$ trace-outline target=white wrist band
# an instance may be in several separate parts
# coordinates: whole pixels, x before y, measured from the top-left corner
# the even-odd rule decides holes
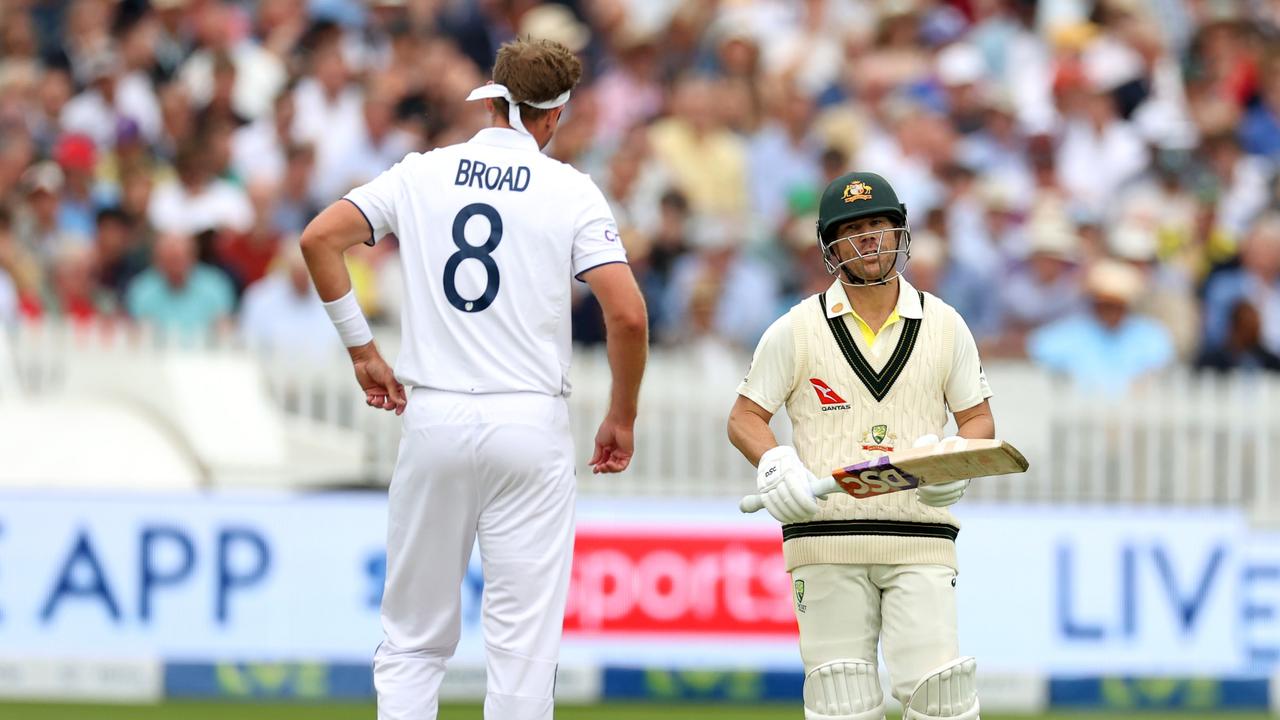
[[[323,303],[323,307],[337,330],[341,339],[346,347],[350,348],[365,345],[374,339],[369,325],[358,303],[353,289],[339,299]]]

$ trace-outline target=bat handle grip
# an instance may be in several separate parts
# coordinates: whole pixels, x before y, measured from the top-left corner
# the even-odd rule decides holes
[[[815,497],[821,498],[840,489],[836,479],[832,476],[814,477],[810,487]],[[764,508],[762,496],[758,494],[751,494],[742,498],[739,505],[740,511],[747,514],[756,512]]]
[[[822,498],[830,494],[841,491],[841,489],[834,476],[828,475],[822,476],[815,476],[810,486],[813,493],[817,498]]]

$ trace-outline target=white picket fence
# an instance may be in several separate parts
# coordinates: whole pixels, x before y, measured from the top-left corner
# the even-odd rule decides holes
[[[999,436],[1016,444],[1030,460],[1031,470],[1023,475],[974,481],[969,496],[991,501],[1100,504],[1121,503],[1243,507],[1266,520],[1280,520],[1280,484],[1274,474],[1273,450],[1280,437],[1280,380],[1266,375],[1198,375],[1179,370],[1150,380],[1121,400],[1098,400],[1026,364],[987,364]],[[636,430],[636,456],[628,473],[596,477],[585,467],[596,425],[606,410],[609,370],[602,350],[583,350],[576,356],[571,400],[581,493],[600,496],[736,496],[753,488],[753,471],[726,439],[725,420],[736,386],[748,364],[749,356],[701,346],[652,353]],[[322,366],[302,365],[290,357],[257,356],[273,399],[287,413],[354,430],[365,439],[363,474],[350,480],[352,485],[386,484],[394,464],[400,432],[396,416],[364,407],[344,356]],[[166,344],[153,337],[116,332],[107,334],[46,327],[21,329],[9,338],[19,386],[28,396],[56,392],[69,359],[105,346],[138,348],[139,353],[166,352]],[[200,352],[244,354],[248,351],[226,342],[208,345]],[[781,438],[788,437],[785,417],[774,420]],[[394,355],[394,336],[379,342]]]

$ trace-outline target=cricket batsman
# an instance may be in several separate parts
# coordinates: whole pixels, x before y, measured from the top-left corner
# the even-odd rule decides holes
[[[373,657],[379,720],[435,720],[438,690],[460,635],[460,590],[473,545],[478,540],[484,575],[482,618],[487,665],[484,716],[487,720],[550,720],[574,537],[575,465],[568,413],[572,277],[587,283],[602,307],[614,386],[590,462],[594,472],[621,473],[631,461],[638,392],[648,351],[645,304],[629,266],[608,203],[587,175],[542,154],[582,73],[580,61],[562,44],[539,40],[516,40],[500,47],[491,82],[474,90],[467,100],[484,102],[492,124],[464,143],[406,156],[401,162],[324,210],[306,229],[301,244],[319,293],[350,354],[368,405],[403,414],[402,440],[389,491],[386,580],[381,612],[384,639]],[[407,301],[402,320],[402,347],[393,373],[377,348],[351,287],[342,253],[361,242],[373,243],[391,232],[399,239]]]
[[[894,696],[904,705],[904,720],[974,720],[979,717],[974,658],[959,656],[955,593],[959,524],[947,508],[962,498],[968,479],[863,499],[840,494],[817,500],[810,488],[814,476],[908,446],[936,443],[952,412],[961,438],[994,438],[994,423],[987,400],[991,395],[971,332],[956,311],[935,296],[915,290],[901,274],[911,253],[906,210],[885,178],[869,172],[851,172],[827,185],[820,202],[817,237],[827,270],[836,279],[825,292],[806,298],[773,324],[761,339],[728,420],[729,439],[757,469],[758,489],[769,512],[783,524],[783,553],[792,578],[800,649],[806,675],[803,693],[806,720],[880,720],[886,709],[876,661],[881,640]],[[779,445],[768,422],[784,403],[793,425],[795,447]]]

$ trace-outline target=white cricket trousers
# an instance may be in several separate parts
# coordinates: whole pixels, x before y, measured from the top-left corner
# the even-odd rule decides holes
[[[488,720],[550,720],[553,715],[553,694],[573,547],[575,479],[566,399],[531,393],[469,395],[414,388],[405,411],[398,458],[389,491],[386,581],[381,613],[384,640],[375,654],[374,673],[379,720],[434,720],[446,661],[452,656],[460,637],[460,591],[474,543],[478,538],[484,578],[482,621],[486,653],[487,689],[483,716]]]
[[[883,637],[884,657],[892,685],[892,694],[905,706],[917,682],[929,672],[959,656],[955,588],[956,571],[944,565],[893,565],[813,564],[793,569],[793,598],[799,629],[800,650],[806,674],[817,666],[837,659],[858,659],[876,663],[878,642]],[[802,600],[796,581],[804,581]]]

